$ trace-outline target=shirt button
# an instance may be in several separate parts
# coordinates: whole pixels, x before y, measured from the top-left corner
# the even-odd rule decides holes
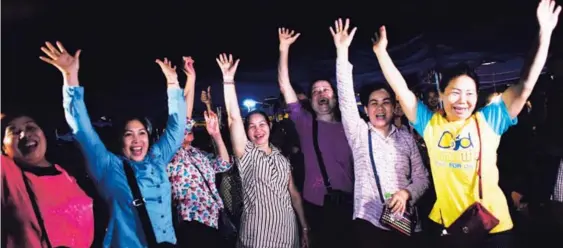
[[[166,230],[163,230],[163,233],[166,233]]]
[[[161,218],[164,218],[166,216],[162,215],[161,214]]]
[[[157,185],[157,188],[160,188],[160,185]]]
[[[162,203],[162,200],[158,200],[158,203]]]

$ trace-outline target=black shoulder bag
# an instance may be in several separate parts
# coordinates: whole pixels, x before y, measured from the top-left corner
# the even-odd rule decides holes
[[[324,207],[335,207],[340,208],[345,207],[351,209],[353,208],[353,195],[350,193],[335,189],[333,189],[330,183],[325,164],[319,147],[318,136],[318,122],[313,116],[313,144],[315,151],[320,170],[327,193],[324,198]]]
[[[147,243],[150,248],[158,246],[155,235],[149,216],[146,206],[146,203],[140,191],[136,178],[129,162],[123,159],[123,166],[127,179],[127,181],[132,192],[133,198],[132,204],[138,212],[138,216],[140,220]]]

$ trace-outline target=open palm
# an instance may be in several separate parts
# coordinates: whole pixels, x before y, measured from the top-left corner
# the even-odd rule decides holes
[[[238,59],[235,61],[233,61],[233,57],[232,54],[226,55],[228,54],[222,53],[224,54],[220,54],[216,61],[220,68],[222,72],[224,78],[227,78],[231,80],[234,79],[235,74],[240,60]]]
[[[558,22],[558,18],[562,8],[556,5],[556,1],[552,0],[542,0],[539,4],[537,10],[537,17],[541,30],[544,31],[551,32],[556,26]]]
[[[350,27],[350,23],[349,19],[346,19],[344,23],[343,23],[342,19],[339,19],[335,21],[334,30],[332,26],[329,28],[334,40],[334,43],[337,48],[344,48],[349,47],[351,43],[356,32],[357,28],[355,27],[350,31],[349,32]]]
[[[206,111],[204,112],[204,116],[206,123],[206,128],[208,132],[208,134],[212,137],[217,136],[215,135],[220,135],[220,131],[218,119],[217,115],[212,111]]]
[[[61,42],[57,41],[56,43],[57,47],[54,47],[50,42],[46,42],[44,46],[40,49],[49,57],[40,56],[39,58],[43,61],[48,63],[54,66],[60,70],[64,74],[74,74],[78,73],[79,69],[79,57],[82,50],[77,50],[74,56],[70,55],[66,50]]]
[[[280,45],[280,49],[286,49],[290,47],[297,39],[300,35],[300,33],[295,33],[295,31],[282,27],[278,29],[278,33]]]
[[[175,84],[179,81],[178,80],[176,69],[176,66],[172,65],[171,61],[166,58],[164,58],[164,60],[157,59],[155,62],[159,65],[161,69],[167,80],[168,84]]]

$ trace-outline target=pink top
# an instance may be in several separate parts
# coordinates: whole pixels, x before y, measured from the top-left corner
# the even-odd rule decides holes
[[[93,200],[79,187],[74,178],[56,164],[53,169],[45,173],[26,171],[25,173],[36,196],[36,201],[39,207],[50,242],[53,247],[63,246],[70,247],[90,247],[93,241],[94,233]],[[1,188],[2,232],[2,240],[6,242],[6,248],[16,247],[20,248],[33,247],[47,247],[46,243],[41,240],[41,230],[36,217],[22,176],[21,169],[9,158],[1,156],[1,173],[2,183]]]

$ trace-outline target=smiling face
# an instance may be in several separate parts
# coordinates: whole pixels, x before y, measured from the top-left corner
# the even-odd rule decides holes
[[[124,156],[134,161],[142,161],[145,157],[147,153],[149,144],[149,136],[148,132],[142,122],[136,119],[133,119],[126,124],[122,139],[123,142],[122,147],[122,152]]]
[[[374,91],[370,94],[368,104],[364,109],[368,115],[370,123],[376,128],[381,129],[388,128],[392,121],[393,120],[395,107],[394,101],[388,91],[384,89],[379,89]]]
[[[22,162],[29,165],[40,165],[45,162],[45,155],[47,147],[47,143],[45,135],[42,130],[34,120],[27,116],[22,116],[16,118],[9,122],[5,130],[5,135],[3,141],[3,149],[7,156],[18,162]]]
[[[268,145],[269,141],[270,129],[271,127],[269,122],[265,118],[265,116],[259,113],[254,113],[247,117],[247,135],[251,142],[258,146]]]
[[[315,82],[312,86],[311,91],[311,104],[313,109],[317,115],[324,115],[333,113],[336,106],[337,100],[332,87],[328,81],[324,80],[320,80]]]
[[[470,77],[466,75],[461,75],[453,78],[449,82],[443,93],[440,96],[444,105],[444,110],[449,121],[455,121],[464,120],[470,117],[475,109],[477,101],[477,93],[476,82]]]

